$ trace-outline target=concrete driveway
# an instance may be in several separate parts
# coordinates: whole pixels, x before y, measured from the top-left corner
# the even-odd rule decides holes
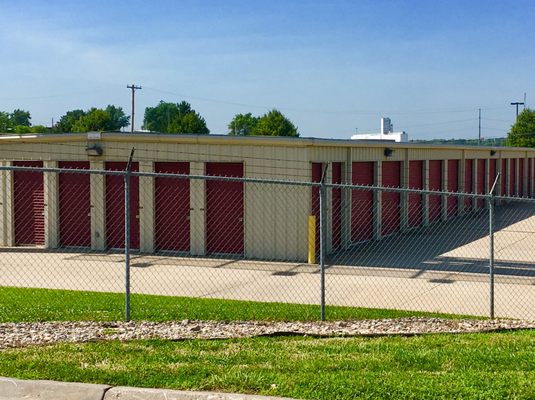
[[[483,213],[451,223],[435,225],[423,230],[357,246],[333,256],[326,272],[326,299],[328,305],[337,305],[427,311],[479,315],[489,315],[488,242],[485,223],[487,216]],[[320,297],[320,277],[317,266],[305,264],[208,258],[179,257],[168,255],[132,255],[131,286],[134,293],[312,304],[318,304]],[[122,292],[124,288],[124,258],[123,254],[64,251],[48,251],[40,249],[2,248],[0,262],[0,286],[34,287],[110,292]],[[495,235],[497,270],[495,292],[496,316],[535,319],[535,246],[534,237],[535,217],[517,212],[518,218],[508,218]]]

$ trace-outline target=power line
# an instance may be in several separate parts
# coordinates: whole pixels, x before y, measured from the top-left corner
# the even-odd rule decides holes
[[[283,107],[274,107],[280,110],[306,113],[340,115],[377,115],[381,114],[402,115],[431,114],[472,112],[478,107],[468,107],[464,108],[460,107],[426,110],[424,109],[408,111],[384,110],[339,110],[317,109],[305,109],[281,106]],[[145,89],[184,98],[243,107],[262,109],[270,109],[274,106],[236,102],[228,100],[197,96],[190,95],[185,93],[181,93],[145,86]],[[480,109],[492,110],[493,109],[503,109],[504,105],[498,106],[484,106]]]

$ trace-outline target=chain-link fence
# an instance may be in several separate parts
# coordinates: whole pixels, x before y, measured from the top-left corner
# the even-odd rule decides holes
[[[535,240],[535,200],[487,195],[290,181],[274,181],[236,177],[244,171],[229,169],[225,178],[210,170],[203,176],[191,174],[186,163],[157,163],[153,172],[140,171],[136,163],[107,163],[106,170],[66,169],[60,168],[0,167],[2,190],[0,286],[7,286],[126,293],[126,319],[130,318],[129,293],[318,305],[318,318],[325,316],[325,306],[333,305],[504,317],[535,318]],[[132,304],[132,318],[136,318],[136,306]]]

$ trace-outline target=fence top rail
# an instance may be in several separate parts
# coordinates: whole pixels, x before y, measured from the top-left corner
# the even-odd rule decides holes
[[[331,184],[324,184],[328,188],[334,189],[355,190],[360,190],[404,193],[420,195],[452,196],[463,197],[468,197],[478,199],[488,199],[492,198],[496,200],[518,201],[535,202],[535,198],[491,195],[490,193],[478,193],[456,192],[419,189],[409,188],[389,187],[370,185]],[[320,186],[320,183],[315,183],[314,186]]]
[[[150,172],[130,172],[123,170],[80,169],[45,167],[0,166],[0,171],[22,171],[46,173],[72,173],[81,174],[131,176],[136,177],[167,178],[178,179],[201,180],[210,180],[277,185],[315,187],[322,187],[330,189],[378,191],[405,193],[411,194],[468,197],[479,199],[489,199],[513,201],[535,202],[534,198],[520,197],[499,196],[488,194],[481,194],[461,192],[438,191],[421,189],[388,187],[372,185],[338,184],[315,182],[258,178],[245,178],[218,176],[168,173]]]

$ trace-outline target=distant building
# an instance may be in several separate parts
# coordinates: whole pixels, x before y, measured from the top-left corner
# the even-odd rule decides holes
[[[405,131],[397,132],[393,132],[393,125],[391,122],[390,118],[384,117],[381,120],[381,129],[380,133],[370,133],[356,134],[350,137],[353,140],[377,140],[399,142],[408,142],[408,135]]]

